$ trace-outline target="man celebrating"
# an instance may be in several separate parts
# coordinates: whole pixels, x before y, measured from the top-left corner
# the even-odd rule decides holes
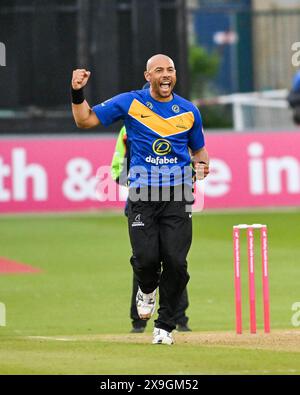
[[[84,98],[83,89],[90,76],[90,72],[81,69],[73,71],[72,86],[72,108],[75,121],[79,128],[90,128],[101,124],[107,126],[120,119],[124,121],[130,146],[128,223],[132,252],[131,263],[139,286],[136,299],[138,313],[141,319],[147,320],[154,314],[156,299],[156,291],[159,286],[159,307],[153,335],[153,344],[173,344],[172,332],[175,328],[174,314],[180,298],[189,278],[186,259],[192,240],[192,217],[190,209],[192,202],[192,176],[189,149],[191,150],[197,178],[202,179],[209,173],[208,153],[205,148],[201,117],[199,111],[193,104],[174,93],[173,89],[176,83],[176,72],[173,61],[168,56],[159,54],[148,59],[144,78],[150,83],[150,88],[121,94],[91,108]]]
[[[125,126],[123,126],[119,133],[115,147],[115,151],[112,159],[111,168],[111,177],[116,183],[127,186],[127,171],[128,167],[127,165],[130,161],[129,151],[130,153],[130,147],[127,143],[127,135]],[[138,289],[138,284],[135,275],[133,275],[130,315],[132,322],[132,328],[131,333],[144,333],[147,324],[147,320],[142,320],[139,316],[136,305],[136,296]],[[189,303],[187,288],[186,287],[182,294],[174,317],[177,331],[184,332],[191,331],[188,322],[189,319],[186,313]],[[126,201],[124,213],[128,218],[128,205]],[[144,85],[142,89],[149,89],[150,85],[149,83]]]

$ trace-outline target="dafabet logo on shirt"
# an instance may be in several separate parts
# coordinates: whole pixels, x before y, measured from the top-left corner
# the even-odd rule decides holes
[[[164,139],[158,139],[156,140],[155,140],[152,146],[153,151],[158,155],[160,155],[160,156],[169,154],[172,150],[172,146],[171,146],[170,142]]]
[[[156,139],[152,145],[152,149],[154,153],[159,156],[153,157],[150,155],[146,157],[146,162],[156,165],[162,165],[177,164],[178,160],[178,158],[177,157],[171,158],[167,158],[166,155],[172,152],[172,146],[170,142],[168,140],[164,139]]]

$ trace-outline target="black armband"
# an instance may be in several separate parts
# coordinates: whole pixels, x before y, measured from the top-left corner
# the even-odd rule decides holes
[[[76,90],[71,87],[71,93],[72,103],[75,104],[80,104],[85,100],[84,95],[83,88]]]

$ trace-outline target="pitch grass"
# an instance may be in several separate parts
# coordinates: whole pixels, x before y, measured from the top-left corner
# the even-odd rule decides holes
[[[168,347],[153,346],[145,343],[112,342],[92,336],[98,334],[118,334],[126,336],[130,329],[129,306],[131,287],[130,247],[128,239],[126,219],[120,215],[96,215],[2,217],[0,221],[0,256],[29,264],[43,270],[41,274],[0,275],[0,302],[5,303],[7,311],[7,327],[0,327],[0,373],[13,374],[71,374],[227,374],[235,373],[256,374],[299,374],[300,352],[271,350],[226,346],[184,343]],[[239,223],[266,223],[269,228],[269,255],[271,302],[271,321],[273,329],[292,329],[292,304],[300,300],[299,288],[300,262],[299,235],[300,211],[290,212],[262,212],[194,215],[193,221],[194,233],[193,243],[189,256],[189,270],[191,277],[189,285],[190,306],[188,312],[193,332],[216,331],[228,332],[234,330],[234,307],[232,241],[232,225]],[[244,237],[242,259],[244,266],[242,274],[244,327],[248,327],[246,246]],[[262,330],[261,265],[256,255],[257,320],[258,326]],[[84,335],[81,340],[61,341],[54,338],[63,336]],[[146,328],[150,343],[153,320]],[[43,335],[46,339],[30,338]]]

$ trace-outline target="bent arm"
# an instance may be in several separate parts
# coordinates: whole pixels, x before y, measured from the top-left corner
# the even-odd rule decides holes
[[[207,151],[205,147],[202,147],[201,149],[192,152],[192,160],[194,164],[194,169],[196,173],[196,179],[201,180],[205,178],[209,173],[209,156]]]
[[[73,71],[71,84],[72,90],[72,110],[73,116],[77,126],[84,129],[92,128],[99,125],[100,121],[96,115],[92,110],[87,102],[84,98],[83,89],[87,83],[89,79],[91,73],[85,69],[77,69]]]
[[[201,149],[192,152],[193,161],[197,163],[201,162],[205,162],[208,166],[209,164],[209,156],[207,151],[205,147],[202,147]]]
[[[85,100],[80,104],[76,104],[72,103],[72,111],[75,122],[78,128],[87,129],[95,127],[101,124],[98,118],[94,112],[90,107],[86,100]]]

